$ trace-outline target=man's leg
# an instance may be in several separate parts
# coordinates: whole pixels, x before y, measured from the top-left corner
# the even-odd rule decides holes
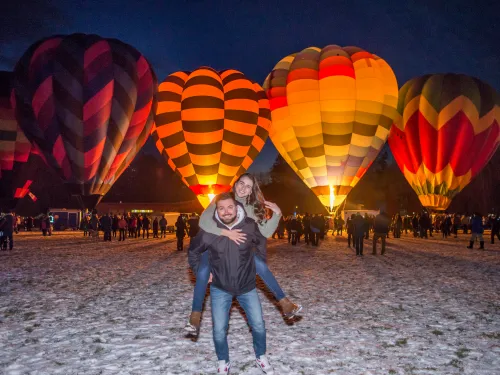
[[[12,250],[13,250],[13,244],[14,246],[13,238],[13,234],[12,232],[7,235],[7,236],[9,240],[9,249]]]
[[[212,310],[213,332],[213,339],[216,353],[219,360],[224,360],[229,363],[229,351],[227,339],[227,333],[229,318],[229,313],[233,297],[232,295],[221,290],[211,285],[210,292]],[[249,320],[250,321],[249,313],[245,311]]]
[[[266,353],[266,332],[264,320],[263,320],[261,304],[256,289],[254,289],[247,293],[237,296],[238,301],[245,312],[252,332],[253,340],[253,345],[256,357],[259,358]],[[227,339],[226,344],[227,346]]]
[[[381,237],[382,246],[381,255],[384,255],[386,248],[386,237],[387,236],[383,235]]]

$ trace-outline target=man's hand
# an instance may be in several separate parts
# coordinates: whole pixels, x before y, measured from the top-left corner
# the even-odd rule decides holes
[[[211,272],[210,274],[210,276],[208,282],[209,283],[213,282],[212,281],[213,276]]]
[[[281,211],[278,205],[274,203],[269,201],[265,201],[265,207],[273,211],[275,214],[280,215],[281,215]]]
[[[242,233],[241,229],[236,229],[232,230],[222,229],[221,233],[222,235],[227,237],[233,241],[238,245],[244,243],[246,240],[246,234]]]

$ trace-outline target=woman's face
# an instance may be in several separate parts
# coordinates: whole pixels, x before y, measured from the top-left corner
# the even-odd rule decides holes
[[[236,195],[240,198],[244,198],[248,197],[251,193],[253,188],[253,183],[252,181],[249,177],[245,176],[241,178],[240,178],[236,184],[235,189]]]

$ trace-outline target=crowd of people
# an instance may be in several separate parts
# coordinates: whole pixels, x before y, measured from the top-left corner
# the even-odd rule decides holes
[[[495,237],[500,239],[500,215],[482,216],[479,212],[472,215],[466,214],[452,214],[446,213],[431,215],[426,211],[410,215],[403,215],[397,214],[391,217],[382,211],[378,216],[366,214],[353,214],[345,220],[340,216],[326,216],[322,214],[296,214],[282,217],[275,232],[273,233],[272,238],[285,239],[285,234],[289,243],[295,245],[303,239],[306,244],[318,245],[330,231],[332,235],[342,236],[344,231],[347,232],[348,247],[352,244],[357,250],[357,255],[362,255],[362,245],[360,241],[364,239],[368,240],[372,232],[374,244],[381,239],[383,249],[382,255],[385,251],[385,239],[390,237],[392,233],[392,238],[401,238],[401,234],[410,235],[417,238],[427,238],[432,237],[438,233],[445,239],[452,236],[456,239],[460,233],[467,235],[471,234],[471,241],[475,241],[477,236],[480,243],[480,249],[484,249],[484,240],[482,236],[486,228],[491,230],[491,244],[494,244]],[[477,234],[472,238],[472,233]]]
[[[85,215],[81,222],[80,228],[83,232],[83,236],[90,236],[99,238],[99,233],[103,231],[103,241],[111,241],[112,238],[118,237],[118,241],[123,241],[134,238],[150,239],[150,234],[153,239],[167,238],[168,221],[165,215],[157,216],[153,218],[147,215],[136,215],[129,212],[122,215],[109,213],[102,214],[94,213],[90,215]],[[183,215],[179,215],[177,220],[174,225],[175,229],[175,233],[178,240],[177,250],[183,250],[183,240],[185,236],[194,237],[197,233],[199,229],[198,222],[198,217],[194,212],[188,219]]]

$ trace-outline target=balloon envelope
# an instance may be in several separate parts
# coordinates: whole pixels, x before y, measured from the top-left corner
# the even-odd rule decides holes
[[[380,57],[356,47],[340,47],[336,45],[330,45],[323,48],[309,47],[298,53],[287,56],[277,63],[263,84],[270,102],[272,121],[270,137],[279,152],[307,186],[311,188],[325,206],[338,206],[366,172],[384,144],[396,113],[398,88],[395,76],[389,65]]]
[[[192,72],[177,72],[170,75],[159,85],[158,104],[155,119],[155,126],[152,133],[159,151],[164,156],[171,168],[179,174],[183,181],[196,195],[203,207],[207,206],[215,194],[230,190],[232,184],[238,176],[246,171],[262,148],[267,138],[270,122],[269,103],[261,87],[244,76],[241,72],[234,70],[227,70],[219,72],[207,67],[202,67]]]
[[[26,168],[26,164],[31,155],[32,149],[31,144],[19,126],[15,118],[14,110],[11,104],[10,98],[12,87],[13,72],[0,72],[0,197],[1,201],[0,208],[5,209],[13,209],[18,200],[26,196],[33,181],[33,174],[28,172],[33,172]]]
[[[494,154],[500,141],[500,98],[494,89],[485,83],[473,77],[455,74],[434,74],[415,78],[407,82],[400,90],[398,108],[400,115],[395,122],[388,141],[392,152],[399,167],[425,207],[436,210],[445,210],[454,198],[481,170]]]
[[[26,136],[40,149],[48,164],[54,168],[65,182],[71,193],[81,197],[86,207],[93,208],[123,172],[146,141],[152,128],[155,102],[156,79],[153,70],[144,57],[132,47],[118,40],[102,38],[96,35],[73,34],[68,36],[54,36],[40,41],[31,46],[16,65],[14,98],[17,119]]]

